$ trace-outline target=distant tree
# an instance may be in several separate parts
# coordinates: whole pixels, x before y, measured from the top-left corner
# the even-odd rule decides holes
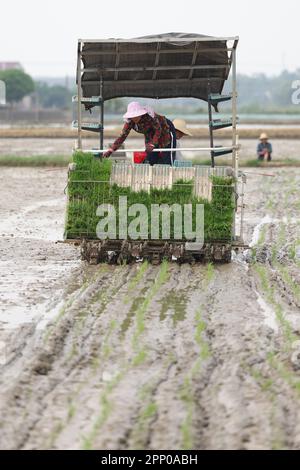
[[[273,112],[277,113],[284,112],[300,113],[300,108],[292,104],[292,90],[291,86],[294,80],[300,79],[300,69],[293,72],[283,71],[278,75],[274,76],[268,76],[264,74],[246,75],[238,75],[238,107],[241,113],[269,113]],[[222,110],[230,111],[230,104],[225,103],[219,108]],[[231,81],[229,80],[225,86],[225,91],[231,91]]]
[[[36,89],[38,96],[40,104],[45,108],[52,108],[67,109],[71,107],[71,103],[72,93],[69,89],[65,87],[60,85],[56,85],[50,86],[46,83],[42,82],[36,82]]]
[[[277,107],[285,109],[292,105],[292,90],[291,86],[293,81],[299,78],[299,76],[297,73],[284,70],[281,74],[276,77],[274,77],[270,86],[273,100]]]
[[[114,113],[118,113],[116,114],[123,112],[124,114],[124,108],[126,108],[126,102],[124,98],[116,98],[108,100],[105,103],[105,108],[106,112]]]
[[[0,71],[0,80],[4,81],[6,88],[6,99],[11,105],[20,101],[26,96],[34,91],[34,82],[30,76],[21,70],[13,69],[7,69],[9,70]]]

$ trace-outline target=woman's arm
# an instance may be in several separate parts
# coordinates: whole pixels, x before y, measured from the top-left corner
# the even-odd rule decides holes
[[[126,122],[123,127],[122,131],[120,135],[106,152],[103,154],[103,158],[109,158],[114,151],[116,151],[125,140],[130,132],[132,128],[132,122],[130,121],[131,122]]]
[[[132,123],[131,121],[129,122],[125,122],[122,131],[120,135],[115,141],[111,147],[112,151],[116,151],[125,140],[129,134],[132,128]]]

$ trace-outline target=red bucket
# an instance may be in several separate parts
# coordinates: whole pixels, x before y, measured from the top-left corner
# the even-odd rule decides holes
[[[135,152],[134,151],[133,156],[134,163],[139,164],[143,162],[146,158],[147,154],[146,152]]]

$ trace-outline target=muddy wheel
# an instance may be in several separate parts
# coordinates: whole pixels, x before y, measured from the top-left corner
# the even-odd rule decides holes
[[[117,259],[117,264],[120,265],[125,265],[129,263],[130,261],[130,256],[127,254],[123,254],[121,252]]]
[[[224,258],[223,262],[226,263],[230,263],[232,259],[232,255],[231,248],[230,250],[226,250],[224,257]]]
[[[82,261],[83,260],[87,260],[87,243],[86,239],[83,239],[81,242],[80,249],[80,253]]]
[[[117,264],[118,258],[118,256],[116,252],[113,251],[109,252],[111,251],[107,252],[106,256],[106,260],[108,264],[112,265]]]

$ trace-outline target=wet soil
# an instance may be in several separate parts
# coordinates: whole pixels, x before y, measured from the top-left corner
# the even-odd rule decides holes
[[[87,266],[79,260],[79,251],[74,246],[54,243],[63,237],[65,170],[12,169],[1,169],[0,250],[1,255],[0,288],[0,410],[1,420],[0,449],[300,449],[300,270],[299,195],[300,171],[296,169],[273,169],[274,178],[250,175],[246,188],[245,239],[253,248],[234,257],[229,265],[191,265],[165,264],[155,266],[139,263],[129,266]]]

